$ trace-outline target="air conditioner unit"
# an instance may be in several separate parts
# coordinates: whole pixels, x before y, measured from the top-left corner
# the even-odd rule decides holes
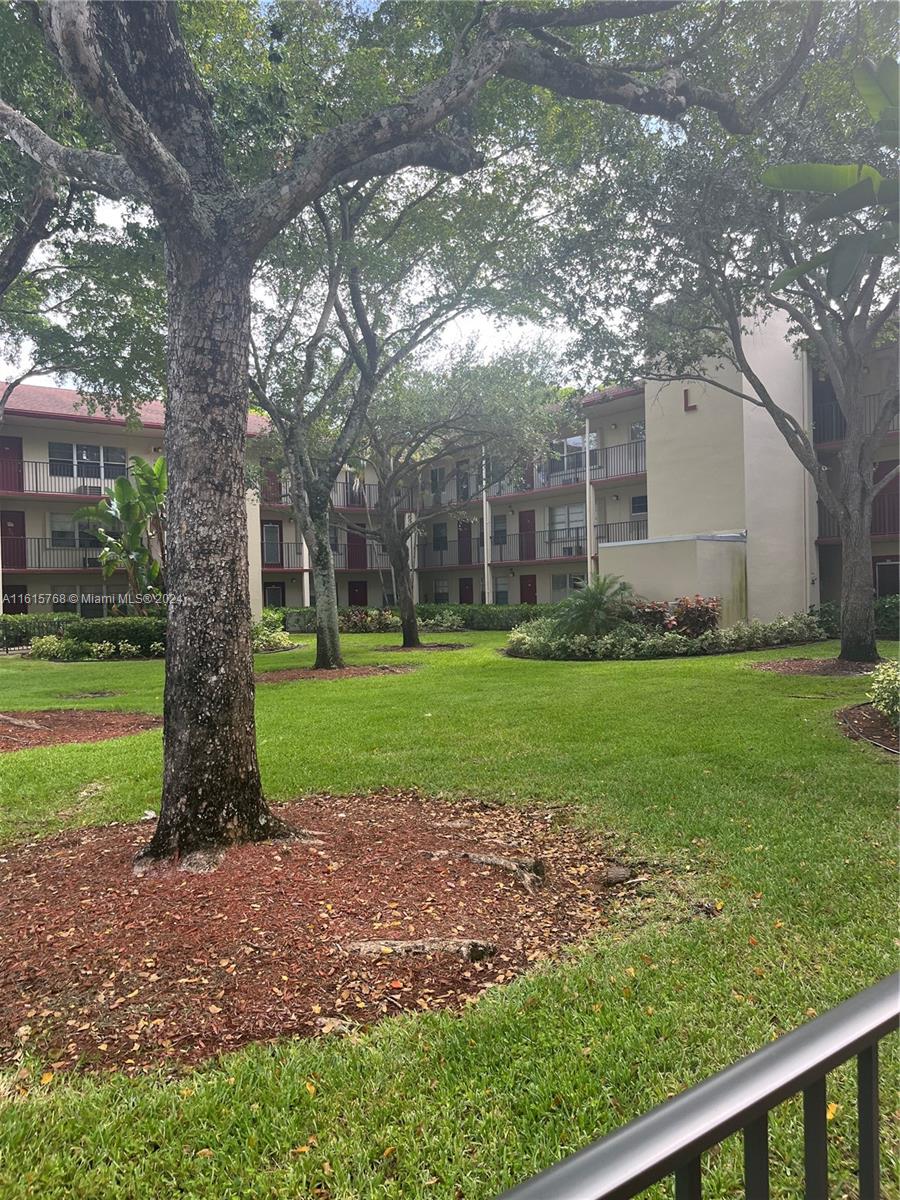
[[[99,568],[101,565],[99,557],[85,555],[83,558],[83,568]]]
[[[97,496],[102,495],[102,489],[99,485],[79,484],[75,490],[76,494],[83,495]]]

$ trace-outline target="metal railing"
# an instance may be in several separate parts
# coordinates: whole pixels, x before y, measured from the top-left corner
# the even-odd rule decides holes
[[[587,528],[576,528],[530,531],[491,535],[490,563],[586,558],[587,552]]]
[[[702,1200],[702,1155],[736,1132],[743,1131],[744,1187],[747,1200],[770,1200],[768,1113],[794,1094],[803,1093],[804,1152],[804,1197],[808,1200],[826,1200],[828,1193],[827,1098],[826,1077],[835,1067],[857,1057],[858,1173],[859,1200],[880,1200],[878,1042],[898,1027],[900,1012],[900,974],[894,974],[631,1122],[504,1194],[501,1200],[630,1200],[654,1184],[674,1175],[676,1200]]]
[[[49,494],[83,500],[88,504],[93,498],[102,496],[114,479],[131,473],[124,464],[79,463],[25,460],[0,462],[0,493],[16,493]]]
[[[304,568],[302,543],[290,542],[282,542],[277,545],[263,543],[261,548],[262,560],[262,568],[272,570],[298,570]]]
[[[874,498],[872,511],[871,536],[900,536],[900,495],[894,490],[885,490]],[[819,518],[818,533],[819,539],[840,539],[840,532],[837,521],[825,507],[820,503],[818,507]]]
[[[484,564],[484,547],[478,535],[466,540],[450,540],[438,545],[430,544],[419,545],[417,552],[417,565],[419,569],[430,569],[448,566],[463,566]]]
[[[99,556],[100,544],[64,545],[56,544],[50,539],[31,537],[3,537],[0,543],[0,561],[5,572],[18,569],[71,570],[100,570]]]
[[[647,517],[624,521],[595,525],[596,538],[598,545],[642,540],[646,540],[648,535],[648,528]]]
[[[591,451],[591,481],[597,481],[643,474],[646,472],[646,442],[642,439]]]
[[[570,454],[564,459],[548,459],[537,462],[524,471],[518,471],[490,485],[488,489],[488,496],[500,496],[548,489],[569,487],[585,481],[585,457],[583,451]]]
[[[837,401],[814,403],[813,412],[813,436],[814,444],[824,444],[842,441],[846,434],[846,420]],[[870,396],[865,398],[865,411],[864,429],[867,434],[874,429],[876,420],[884,402],[882,396]],[[897,432],[900,428],[900,413],[895,413],[890,422],[887,432]]]
[[[339,571],[390,571],[390,560],[385,550],[374,543],[368,541],[363,545],[356,545],[344,543],[339,543],[332,547],[335,569]]]

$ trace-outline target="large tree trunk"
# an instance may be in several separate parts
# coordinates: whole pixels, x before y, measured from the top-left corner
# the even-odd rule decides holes
[[[315,669],[343,668],[344,664],[341,651],[334,560],[329,538],[329,517],[327,507],[322,511],[311,511],[312,537],[307,538],[307,544],[310,550],[315,591],[316,623],[316,652]]]
[[[246,382],[250,307],[249,270],[201,248],[168,255],[169,320],[168,387],[165,440],[169,478],[167,552],[168,619],[164,713],[164,776],[160,818],[147,857],[181,856],[192,851],[235,842],[263,840],[282,829],[263,799],[255,742],[254,689],[251,657],[244,458],[248,393]]]
[[[415,648],[421,646],[414,596],[412,574],[409,563],[407,543],[402,537],[390,532],[390,516],[381,523],[382,530],[387,530],[387,536],[381,535],[392,569],[402,630],[402,644],[404,648]]]
[[[871,541],[872,497],[870,488],[860,487],[857,480],[852,505],[839,522],[842,556],[841,605],[841,645],[839,657],[848,661],[871,662],[877,661],[878,655],[875,632],[874,594],[872,570]]]

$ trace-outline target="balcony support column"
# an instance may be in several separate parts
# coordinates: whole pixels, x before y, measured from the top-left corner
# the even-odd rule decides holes
[[[584,430],[585,497],[586,537],[587,565],[586,580],[589,586],[594,576],[594,555],[596,551],[595,502],[595,495],[591,479],[590,444],[590,417],[586,415]]]

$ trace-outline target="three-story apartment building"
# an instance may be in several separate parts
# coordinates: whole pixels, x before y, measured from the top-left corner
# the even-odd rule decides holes
[[[496,462],[449,462],[428,470],[408,505],[422,520],[409,548],[418,599],[439,602],[543,603],[561,600],[597,572],[621,575],[650,600],[697,593],[722,597],[724,621],[791,613],[839,596],[840,546],[833,520],[817,504],[812,484],[764,410],[706,383],[650,382],[584,396],[580,421],[526,469],[506,472]],[[4,611],[78,610],[89,616],[107,612],[121,586],[101,579],[95,537],[77,512],[100,495],[108,482],[126,471],[132,455],[153,459],[162,450],[163,406],[145,405],[139,426],[89,410],[75,391],[24,385],[11,396],[0,432],[0,566]],[[290,514],[286,482],[274,472],[264,471],[259,487],[247,492],[251,602],[256,613],[265,605],[305,606],[313,601],[309,556]],[[334,487],[332,536],[340,605],[376,606],[393,604],[394,590],[388,558],[374,536],[369,517],[378,484],[347,469]],[[756,331],[751,359],[777,399],[810,432],[822,460],[835,472],[845,427],[837,404],[804,355],[796,355],[774,321]],[[873,586],[880,594],[898,592],[900,510],[896,480],[877,498],[872,527]],[[873,398],[896,384],[893,349],[873,359],[869,374]],[[899,459],[896,419],[876,453],[876,477],[886,474]],[[717,377],[735,392],[751,390],[737,372],[722,366]],[[249,415],[250,437],[266,429],[263,419]]]

